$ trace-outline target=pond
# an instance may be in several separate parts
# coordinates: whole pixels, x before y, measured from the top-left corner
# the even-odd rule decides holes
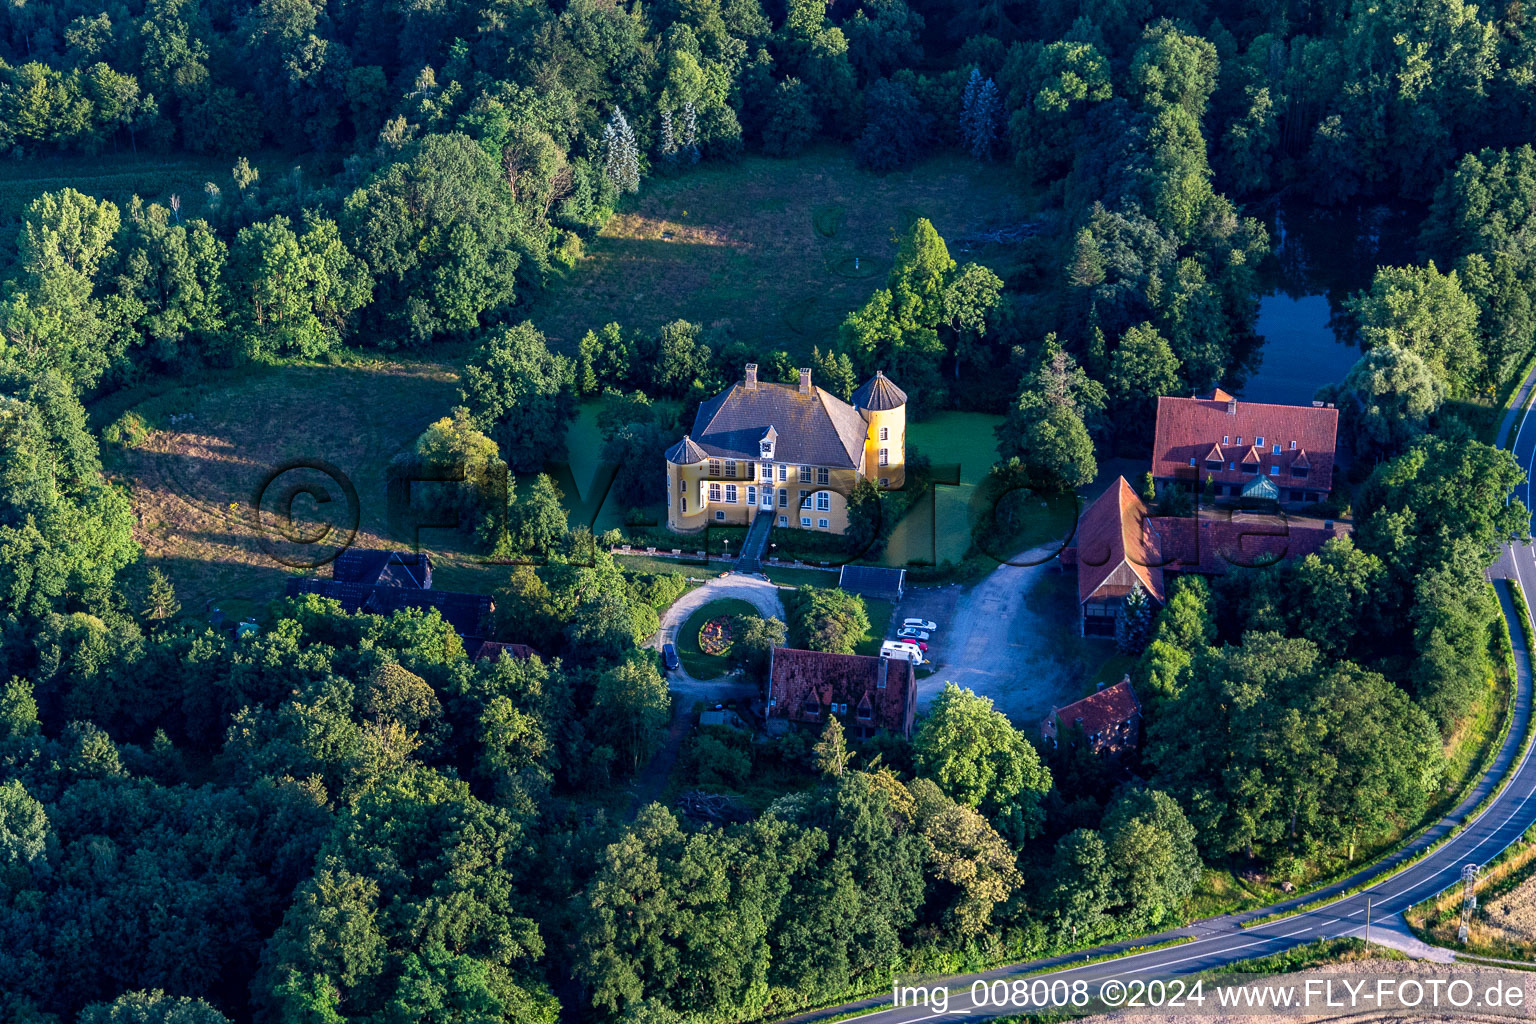
[[[1260,367],[1241,392],[1250,400],[1294,404],[1310,402],[1317,388],[1341,380],[1361,354],[1343,332],[1343,304],[1350,294],[1368,287],[1377,266],[1415,262],[1417,236],[1424,214],[1422,207],[1375,205],[1324,208],[1294,201],[1275,208],[1269,222],[1274,252],[1260,274],[1265,293],[1260,301],[1257,331],[1265,340]]]

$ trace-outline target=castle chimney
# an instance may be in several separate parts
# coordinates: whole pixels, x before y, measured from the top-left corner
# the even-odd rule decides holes
[[[754,390],[757,388],[757,364],[753,363],[746,363],[745,368],[744,385],[747,390]]]
[[[809,394],[811,387],[811,369],[803,367],[799,369],[799,392],[803,394]]]

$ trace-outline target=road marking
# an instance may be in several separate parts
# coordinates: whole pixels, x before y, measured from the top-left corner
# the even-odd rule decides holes
[[[1270,937],[1261,939],[1226,949],[1208,952],[1163,963],[1155,964],[1125,972],[1128,974],[1143,973],[1147,971],[1172,967],[1182,963],[1203,958],[1215,954],[1229,953],[1252,946],[1275,941],[1277,937]]]

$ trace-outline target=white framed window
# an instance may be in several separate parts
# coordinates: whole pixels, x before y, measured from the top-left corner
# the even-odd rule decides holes
[[[880,448],[878,451],[878,466],[889,466],[889,448]]]
[[[711,459],[709,465],[709,472],[711,476],[717,477],[721,475],[721,462],[717,459]]]
[[[1270,475],[1279,475],[1280,471],[1280,467],[1277,465],[1270,465]]]
[[[1276,443],[1272,445],[1272,454],[1280,454],[1282,450],[1280,443]]]
[[[889,440],[889,427],[882,426],[879,430],[879,440],[884,441]]]
[[[1224,435],[1222,440],[1222,444],[1225,445],[1230,444],[1230,438],[1228,435]]]
[[[738,497],[736,484],[727,484],[725,487],[725,501],[732,504],[737,503]]]
[[[718,521],[723,521],[725,518],[725,514],[723,510],[717,510],[714,514],[714,518]]]
[[[747,494],[746,503],[755,505],[757,500],[756,486],[749,486],[746,488]]]
[[[710,501],[719,502],[721,499],[721,485],[718,483],[709,483],[708,497]]]
[[[787,508],[789,493],[787,489],[780,489],[778,492],[778,506],[781,508]]]
[[[881,488],[885,488],[889,486],[889,477],[880,477],[879,480],[879,485]]]
[[[810,508],[810,490],[799,490],[799,507],[804,508]]]
[[[1265,438],[1262,436],[1258,436],[1255,440],[1256,445],[1262,448],[1265,444]]]
[[[779,482],[785,482],[787,479],[787,474],[788,466],[785,464],[779,464],[777,467],[777,478]]]
[[[1290,445],[1290,450],[1297,450],[1297,440],[1291,440]]]
[[[779,515],[778,518],[778,525],[781,527],[787,527],[788,521],[788,517],[785,515]]]
[[[827,485],[829,481],[829,471],[827,467],[817,467],[817,483],[823,486]]]
[[[798,467],[798,482],[806,483],[810,481],[810,471],[811,467],[807,465],[802,465]]]
[[[822,529],[827,529],[829,526],[829,520],[826,518],[818,518],[817,523],[818,527]]]
[[[728,479],[735,477],[737,468],[735,460],[727,459],[724,464],[725,475]]]
[[[681,512],[686,513],[687,511],[687,498],[682,496],[679,500],[679,507]]]
[[[810,527],[812,522],[811,518],[807,516],[803,516],[800,521],[802,527]]]
[[[816,507],[818,511],[830,511],[830,495],[825,492],[819,492],[816,496]]]
[[[1195,457],[1191,457],[1189,460],[1189,465],[1194,468],[1197,465],[1197,461]]]
[[[684,480],[679,476],[677,487],[679,495],[686,493],[686,485]]]
[[[1242,435],[1237,435],[1236,440],[1236,445],[1242,445],[1243,441]]]

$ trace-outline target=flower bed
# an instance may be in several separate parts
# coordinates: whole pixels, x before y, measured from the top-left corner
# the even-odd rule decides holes
[[[726,616],[709,619],[702,627],[699,634],[699,649],[705,654],[713,656],[724,656],[730,649],[732,640],[730,619]]]

